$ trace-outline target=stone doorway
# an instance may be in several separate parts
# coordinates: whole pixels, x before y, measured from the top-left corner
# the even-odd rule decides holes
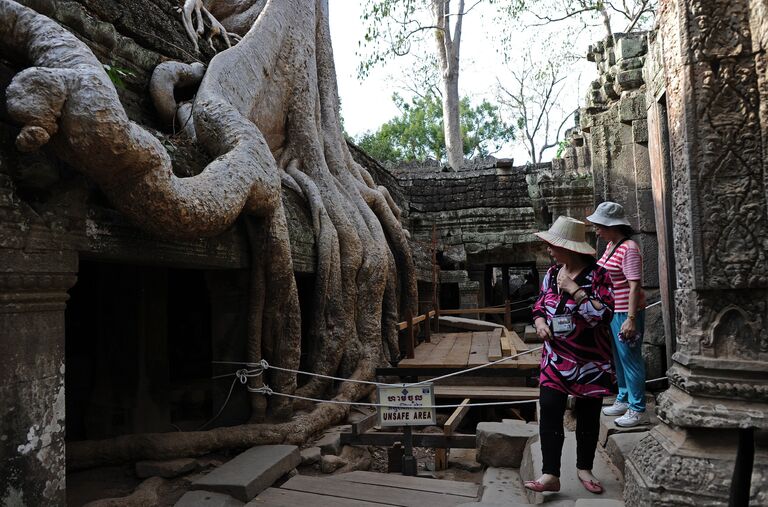
[[[196,429],[212,416],[212,350],[211,302],[204,271],[120,264],[81,260],[77,283],[70,291],[65,317],[67,441],[99,439],[134,433]]]

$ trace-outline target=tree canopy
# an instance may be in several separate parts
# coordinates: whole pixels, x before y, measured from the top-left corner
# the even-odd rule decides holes
[[[382,162],[398,163],[431,159],[446,162],[447,158],[444,130],[442,124],[443,110],[440,97],[430,93],[423,96],[416,96],[409,101],[395,92],[392,98],[400,110],[401,114],[380,126],[377,130],[361,135],[355,140],[369,155]],[[514,127],[504,122],[496,105],[485,100],[473,107],[468,97],[460,99],[460,119],[463,144],[463,153],[467,158],[491,155],[500,149],[503,144],[514,139]]]

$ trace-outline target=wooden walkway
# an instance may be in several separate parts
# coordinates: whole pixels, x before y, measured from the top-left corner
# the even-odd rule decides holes
[[[410,359],[402,359],[397,368],[451,368],[462,369],[480,365],[529,350],[532,346],[525,344],[516,333],[499,327],[491,331],[480,331],[457,333],[432,333],[430,343],[421,343],[414,350],[414,357]],[[539,351],[491,366],[490,368],[509,368],[520,369],[535,368],[539,366]]]
[[[480,486],[471,483],[359,471],[349,473],[320,477],[296,475],[278,488],[268,488],[245,506],[248,507],[294,507],[298,506],[317,507],[376,507],[389,506],[412,507],[444,507],[473,502],[478,496]]]

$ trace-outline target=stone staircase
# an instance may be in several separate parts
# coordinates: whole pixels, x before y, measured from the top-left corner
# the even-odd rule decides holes
[[[524,481],[537,479],[541,471],[541,446],[536,435],[531,438],[530,425],[522,425],[520,421],[505,420],[501,423],[484,423],[486,433],[496,426],[505,426],[505,429],[489,440],[495,442],[494,447],[502,448],[497,439],[527,439],[521,462],[511,462],[505,466],[488,466],[483,477],[482,495],[478,501],[468,503],[463,506],[510,507],[545,504],[554,507],[623,507],[624,473],[625,458],[646,435],[656,421],[652,416],[650,425],[627,429],[619,428],[613,424],[614,417],[602,416],[601,421],[600,436],[593,471],[606,489],[602,495],[593,494],[584,489],[576,474],[576,434],[568,430],[563,445],[561,487],[558,493],[536,493],[523,488]],[[483,456],[484,450],[478,448],[478,461],[490,464]],[[653,407],[649,405],[649,411],[653,414]]]

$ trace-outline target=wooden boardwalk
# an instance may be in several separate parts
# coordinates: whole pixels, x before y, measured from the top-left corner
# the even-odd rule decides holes
[[[473,502],[478,496],[480,486],[472,483],[360,471],[321,477],[296,475],[278,488],[268,488],[245,506],[248,507],[294,507],[298,506],[315,507],[376,507],[389,506],[412,507],[444,507]]]
[[[528,350],[532,347],[527,344],[513,331],[508,331],[500,327],[490,331],[479,331],[456,333],[432,333],[430,343],[420,343],[414,350],[414,357],[410,359],[402,359],[398,365],[399,368],[451,368],[462,369],[477,366]],[[539,351],[491,366],[490,368],[511,368],[520,369],[535,368],[539,366]]]

